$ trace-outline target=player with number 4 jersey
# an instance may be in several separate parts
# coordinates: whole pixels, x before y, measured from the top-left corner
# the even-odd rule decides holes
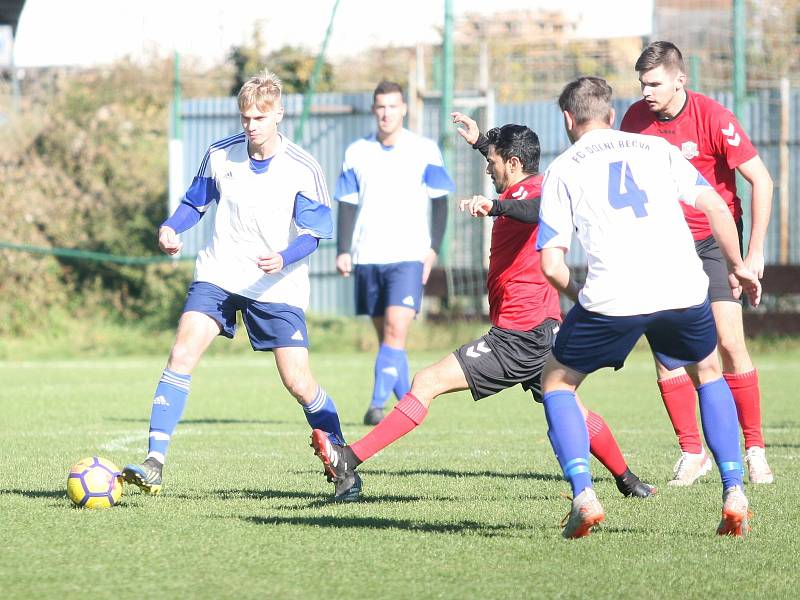
[[[569,248],[573,229],[587,252],[588,270],[586,281],[578,295],[581,306],[590,311],[612,316],[639,314],[702,304],[707,295],[708,280],[693,246],[677,197],[692,206],[699,190],[711,188],[678,150],[660,138],[623,133],[612,129],[591,130],[576,144],[552,163],[545,177],[544,194],[550,201],[542,204],[539,243]],[[587,201],[599,192],[592,188],[598,181],[607,181],[607,202]]]
[[[716,239],[730,269],[729,280],[732,289],[744,289],[755,305],[760,299],[760,285],[756,276],[744,265],[738,249],[736,226],[723,200],[676,148],[660,138],[611,130],[615,115],[611,103],[611,88],[602,78],[582,77],[567,85],[559,98],[567,133],[573,145],[552,162],[544,177],[537,244],[545,277],[558,289],[572,296],[577,301],[566,317],[542,376],[543,400],[552,447],[573,490],[572,508],[562,534],[568,538],[584,537],[606,516],[593,490],[588,460],[589,440],[574,393],[588,374],[605,367],[620,369],[639,338],[644,334],[659,364],[671,369],[685,367],[698,393],[705,435],[722,477],[724,502],[718,534],[744,535],[748,528],[748,503],[742,488],[741,452],[738,445],[734,401],[716,359],[716,329],[707,296],[708,282],[682,214],[680,201],[699,209],[709,220]],[[575,233],[589,260],[585,285],[576,293],[565,259]]]

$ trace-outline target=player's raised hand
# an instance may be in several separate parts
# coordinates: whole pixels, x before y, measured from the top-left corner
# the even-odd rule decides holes
[[[351,273],[352,269],[352,256],[348,253],[341,253],[336,258],[336,267],[338,272],[344,277],[349,277]]]
[[[452,112],[451,115],[453,123],[463,125],[465,127],[458,127],[457,131],[459,135],[466,140],[469,144],[474,145],[479,137],[480,131],[476,121],[464,114],[459,112]]]
[[[464,199],[459,202],[459,207],[462,212],[467,211],[471,216],[478,217],[483,217],[487,216],[492,207],[492,200],[491,200],[479,195],[476,195],[469,199]]]
[[[761,295],[761,285],[758,276],[752,271],[742,264],[741,266],[734,269],[734,272],[729,274],[729,284],[733,292],[735,298],[739,298],[743,291],[746,295],[751,305],[756,307],[760,303]]]
[[[174,255],[180,251],[182,247],[182,243],[176,232],[170,226],[162,226],[159,230],[158,242],[160,250],[169,255]]]
[[[257,266],[263,271],[268,274],[276,273],[282,270],[284,263],[282,255],[278,253],[274,252],[266,255],[260,256],[257,259]]]

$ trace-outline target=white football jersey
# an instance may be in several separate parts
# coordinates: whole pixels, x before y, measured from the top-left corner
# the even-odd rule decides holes
[[[445,196],[456,189],[444,166],[441,153],[434,141],[403,129],[395,146],[383,146],[374,134],[356,141],[347,148],[341,174],[338,179],[334,196],[337,201],[360,205],[354,229],[351,251],[354,264],[381,264],[423,260],[431,244],[428,220],[429,199]]]
[[[702,303],[707,296],[708,282],[678,201],[693,206],[698,195],[711,187],[677,149],[661,138],[622,132],[611,129],[596,129],[588,132],[552,163],[544,177],[537,248],[560,247],[569,249],[574,230],[588,257],[588,277],[579,295],[579,302],[587,310],[610,316],[648,314],[663,310],[689,307]]]
[[[282,251],[299,235],[306,233],[319,238],[331,238],[333,229],[329,196],[322,170],[316,160],[307,152],[281,135],[279,147],[265,171],[250,160],[245,133],[240,133],[210,145],[195,178],[183,201],[203,213],[214,201],[218,202],[212,236],[206,247],[197,254],[194,280],[212,283],[230,292],[263,302],[285,303],[305,310],[309,300],[309,256],[289,265],[276,274],[266,274],[257,265],[258,256]]]

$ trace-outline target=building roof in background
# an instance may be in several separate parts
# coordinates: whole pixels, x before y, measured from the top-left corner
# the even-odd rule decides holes
[[[0,0],[0,25],[11,25],[13,32],[16,33],[16,31],[20,16],[26,0]]]

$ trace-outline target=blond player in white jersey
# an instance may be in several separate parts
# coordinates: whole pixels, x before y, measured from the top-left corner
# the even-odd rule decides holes
[[[679,151],[660,138],[615,131],[610,86],[602,79],[584,76],[567,85],[558,100],[572,146],[552,163],[544,179],[537,246],[542,252],[542,270],[553,285],[576,300],[560,330],[543,375],[544,403],[552,446],[573,492],[572,509],[562,535],[569,538],[585,537],[606,516],[594,492],[589,468],[588,436],[574,393],[587,375],[603,367],[620,368],[640,336],[645,335],[658,362],[670,368],[685,367],[698,391],[704,435],[722,476],[723,489],[722,519],[716,531],[722,535],[744,535],[748,529],[748,502],[742,487],[742,462],[734,401],[716,358],[716,330],[707,295],[708,282],[680,208],[681,201],[705,213],[728,264],[730,286],[739,294],[743,288],[755,305],[761,299],[758,278],[744,265],[738,247],[738,231],[725,203]],[[586,284],[577,292],[564,259],[574,232],[589,258]]]
[[[280,79],[268,71],[248,80],[239,91],[238,101],[243,131],[210,145],[197,174],[175,213],[159,229],[159,247],[171,256],[182,248],[178,234],[194,226],[213,204],[217,206],[212,237],[197,257],[194,280],[190,287],[168,362],[156,389],[151,412],[148,453],[143,463],[127,465],[122,473],[124,479],[150,494],[160,493],[167,449],[188,397],[191,374],[206,349],[217,335],[233,338],[239,312],[254,351],[272,351],[282,383],[302,407],[310,427],[324,430],[336,444],[344,442],[334,402],[314,380],[309,365],[307,332],[304,313],[309,301],[308,256],[317,248],[319,240],[332,237],[333,227],[330,200],[322,171],[316,159],[277,131],[283,116]]]

